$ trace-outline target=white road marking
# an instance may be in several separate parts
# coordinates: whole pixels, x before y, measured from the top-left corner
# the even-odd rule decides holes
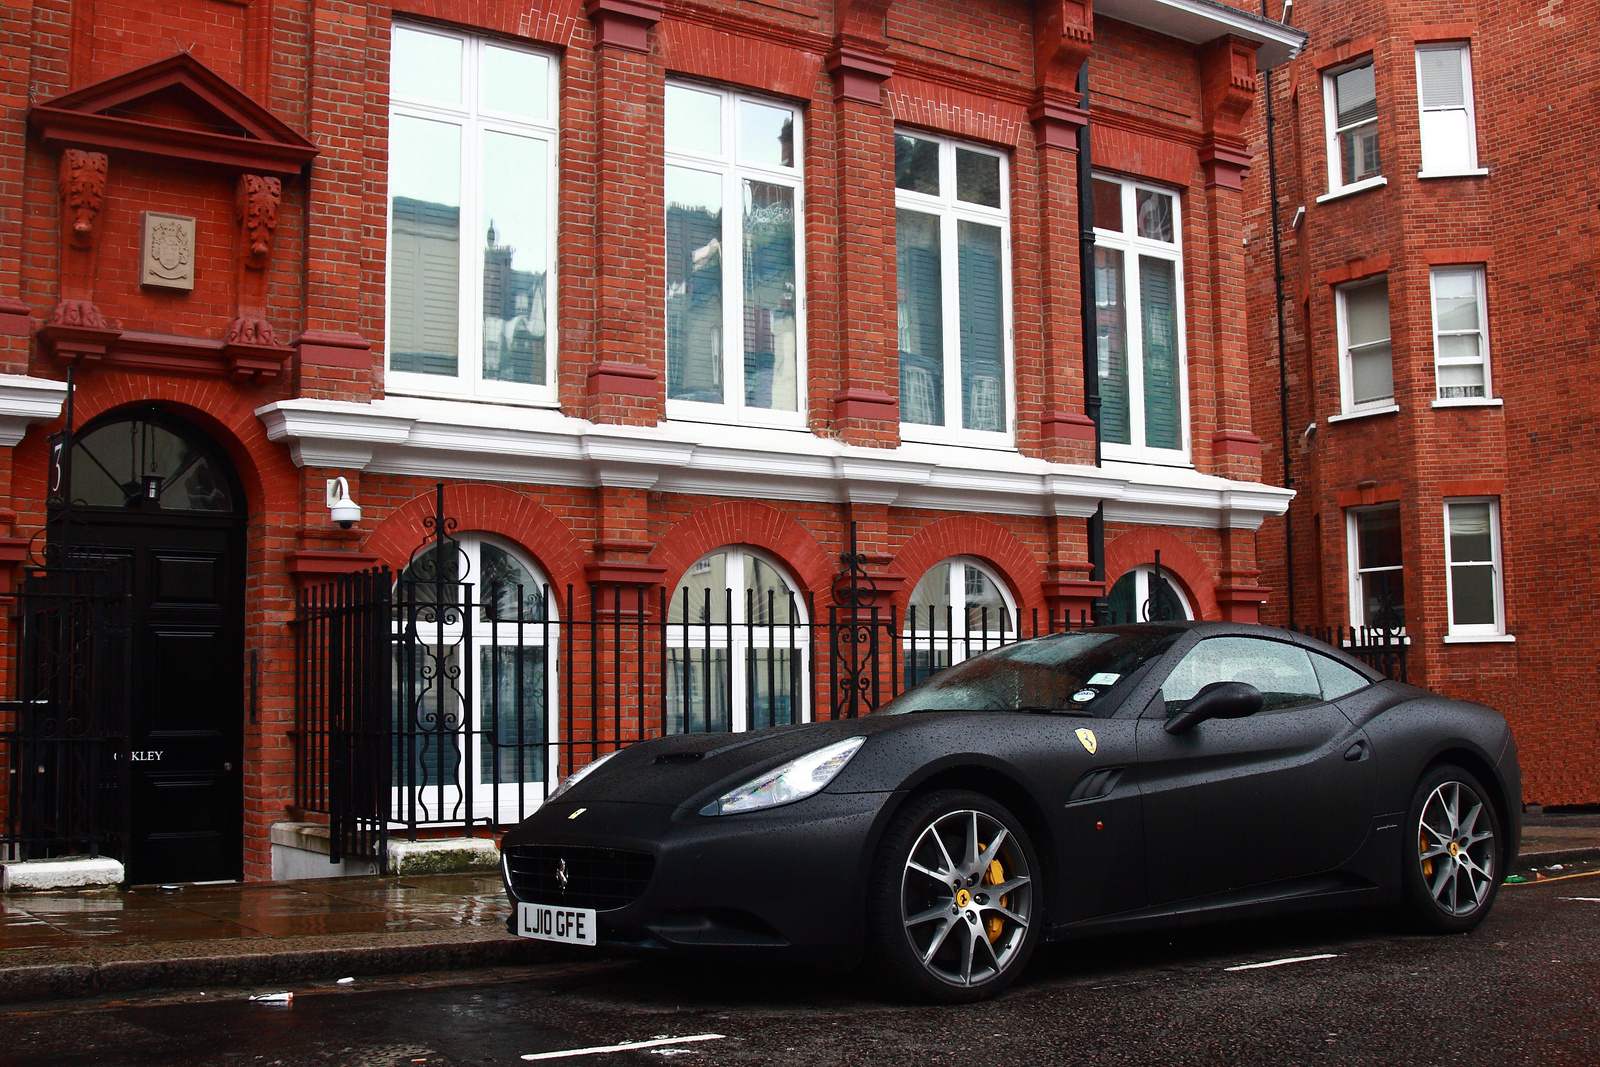
[[[521,1055],[523,1061],[535,1061],[609,1053],[690,1043],[724,1039],[725,1035],[715,1034],[702,1034],[679,1037],[664,1037],[648,1040],[562,1051],[557,1051]]]
[[[1233,966],[1224,968],[1225,971],[1233,972],[1265,968],[1297,963],[1337,958],[1340,954],[1327,953],[1300,957],[1292,957],[1262,962]]]
[[[1600,903],[1600,897],[1559,897],[1558,900],[1570,901],[1591,902]]]

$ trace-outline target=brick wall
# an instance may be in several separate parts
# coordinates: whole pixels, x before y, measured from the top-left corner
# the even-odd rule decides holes
[[[1600,786],[1592,774],[1600,732],[1600,674],[1589,637],[1600,618],[1593,593],[1595,508],[1585,472],[1597,462],[1593,289],[1580,283],[1596,265],[1594,206],[1584,190],[1600,149],[1593,126],[1568,117],[1594,83],[1595,69],[1578,28],[1598,14],[1593,2],[1541,8],[1489,3],[1450,3],[1420,11],[1381,0],[1351,0],[1294,13],[1312,38],[1303,56],[1273,78],[1283,231],[1289,455],[1299,496],[1291,509],[1297,623],[1349,623],[1344,500],[1365,489],[1391,492],[1401,505],[1408,626],[1413,680],[1454,696],[1485,701],[1508,716],[1521,749],[1525,799],[1551,805],[1600,803]],[[1448,644],[1443,499],[1466,494],[1499,498],[1508,644]],[[1492,391],[1504,406],[1435,408],[1430,267],[1450,263],[1485,264]],[[1397,413],[1329,424],[1341,408],[1333,284],[1377,270],[1388,273]],[[1432,39],[1470,42],[1478,158],[1488,176],[1422,179],[1415,45]],[[1374,56],[1385,187],[1318,204],[1328,187],[1321,70],[1364,54]],[[1277,341],[1262,116],[1257,108],[1252,133],[1257,149],[1246,228],[1255,420],[1263,438],[1264,477],[1281,485]],[[1264,584],[1285,588],[1284,526],[1271,519],[1259,534]],[[1267,605],[1266,618],[1287,622],[1285,596]],[[1301,204],[1306,214],[1298,231],[1288,225]],[[1310,442],[1301,433],[1314,420],[1318,430]]]
[[[79,367],[77,424],[125,406],[155,401],[215,436],[241,471],[249,510],[246,645],[261,651],[260,720],[246,736],[247,875],[262,878],[271,867],[265,828],[293,801],[291,614],[295,553],[340,552],[403,567],[430,511],[433,479],[296,466],[287,447],[267,441],[256,408],[289,397],[366,402],[384,396],[389,50],[393,19],[410,18],[542,46],[559,56],[558,398],[563,413],[600,422],[651,425],[664,414],[662,107],[667,77],[711,79],[798,103],[805,114],[807,421],[811,432],[869,446],[898,445],[892,130],[900,124],[999,148],[1010,156],[1015,438],[1024,456],[1092,463],[1089,443],[1050,431],[1052,413],[1082,413],[1075,149],[1030,111],[1041,98],[1076,103],[1038,70],[1033,13],[997,0],[818,6],[808,2],[672,4],[636,38],[608,33],[604,3],[593,19],[573,0],[533,7],[509,0],[400,0],[393,7],[350,0],[275,0],[247,5],[219,0],[154,8],[131,0],[36,0],[0,12],[0,295],[37,331],[62,295],[56,148],[25,138],[27,107],[169,57],[177,44],[319,147],[306,173],[285,180],[265,283],[267,318],[294,353],[272,381],[91,363]],[[1088,565],[1083,520],[892,509],[879,504],[728,500],[631,490],[450,481],[450,502],[463,530],[491,532],[522,546],[559,590],[572,583],[581,608],[596,565],[652,566],[671,584],[700,556],[730,542],[760,546],[824,602],[853,520],[898,611],[928,567],[953,554],[981,558],[1006,585],[1024,617],[1060,609],[1052,583],[1085,577]],[[1092,107],[1095,166],[1173,187],[1182,197],[1192,457],[1201,472],[1256,479],[1254,456],[1213,446],[1218,432],[1249,439],[1252,419],[1243,395],[1244,266],[1234,232],[1238,207],[1199,154],[1217,127],[1199,49],[1103,18],[1093,26]],[[114,327],[186,338],[221,338],[240,300],[233,173],[112,151],[97,229],[93,301]],[[1255,583],[1255,549],[1248,532],[1112,524],[1107,534],[1110,580],[1156,552],[1203,616],[1225,615],[1216,587]],[[189,294],[139,288],[135,253],[142,210],[197,217],[196,288]],[[44,521],[45,426],[33,427],[13,455],[9,532],[30,537]],[[0,358],[9,372],[62,377],[45,344],[0,331]],[[365,515],[355,532],[336,529],[322,504],[323,479],[346,475]],[[169,94],[137,105],[141,118],[192,127],[211,121]],[[619,363],[655,374],[653,395],[609,391],[597,367]]]

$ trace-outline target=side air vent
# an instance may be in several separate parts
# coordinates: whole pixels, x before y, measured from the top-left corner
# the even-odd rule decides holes
[[[1072,803],[1100,798],[1110,794],[1115,788],[1124,770],[1119,768],[1101,768],[1089,771],[1080,778],[1069,794],[1067,802]]]

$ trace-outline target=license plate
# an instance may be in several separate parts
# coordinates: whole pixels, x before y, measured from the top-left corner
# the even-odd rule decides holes
[[[571,944],[597,946],[597,926],[595,910],[543,905],[519,902],[517,906],[517,931],[520,936],[536,939]]]

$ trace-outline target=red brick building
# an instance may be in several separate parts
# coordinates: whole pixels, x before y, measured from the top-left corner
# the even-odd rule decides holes
[[[1597,618],[1587,579],[1597,553],[1591,469],[1597,462],[1593,367],[1595,231],[1585,169],[1600,150],[1594,130],[1570,118],[1595,81],[1587,32],[1595,5],[1450,4],[1421,14],[1411,5],[1364,0],[1294,10],[1294,22],[1311,35],[1304,53],[1272,77],[1283,248],[1287,459],[1297,496],[1289,511],[1294,574],[1286,574],[1284,520],[1272,519],[1261,531],[1262,582],[1279,590],[1263,618],[1322,626],[1371,624],[1385,617],[1405,627],[1411,680],[1454,696],[1484,701],[1506,713],[1521,748],[1525,800],[1552,806],[1600,802],[1595,767],[1600,680],[1589,637]],[[1268,480],[1284,484],[1270,199],[1263,183],[1252,186],[1247,230],[1255,412]],[[1264,143],[1264,107],[1252,117],[1254,143]]]
[[[826,604],[854,523],[880,609],[1003,638],[1037,615],[1078,614],[1107,589],[1131,611],[1156,596],[1197,617],[1253,619],[1272,589],[1259,581],[1255,531],[1290,495],[1262,483],[1250,394],[1242,218],[1257,70],[1285,62],[1301,34],[1214,0],[715,2],[640,0],[368,4],[336,0],[206,0],[156,9],[130,0],[27,0],[0,13],[0,409],[6,558],[14,579],[44,545],[67,368],[73,368],[70,537],[77,550],[131,560],[133,591],[127,861],[134,880],[274,875],[272,825],[297,814],[296,778],[312,742],[296,731],[295,589],[376,563],[403,570],[427,532],[440,479],[470,566],[552,589],[537,611],[595,618],[590,583],[795,594],[798,604]],[[689,697],[712,683],[685,667],[654,690],[674,728],[739,728],[811,713],[777,706],[755,680]],[[1103,463],[1086,407],[1080,258],[1079,133],[1087,125],[1092,162]],[[525,642],[551,693],[604,687],[557,631]],[[517,798],[538,800],[567,762],[545,758],[510,770]],[[347,530],[332,521],[326,486],[340,477],[362,514]],[[575,733],[552,702],[535,725],[557,749]],[[466,817],[493,826],[508,810],[497,792]],[[906,656],[961,655],[907,635]],[[1090,557],[1095,514],[1103,514],[1104,571]]]

